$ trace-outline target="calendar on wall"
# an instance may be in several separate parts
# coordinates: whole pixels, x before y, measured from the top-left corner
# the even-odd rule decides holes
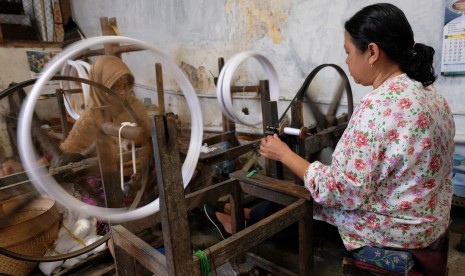
[[[441,65],[441,75],[465,75],[465,0],[450,0],[446,5],[443,38],[442,60]]]

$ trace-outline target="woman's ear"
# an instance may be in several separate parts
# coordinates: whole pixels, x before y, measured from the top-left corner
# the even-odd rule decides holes
[[[368,44],[367,51],[369,54],[369,60],[368,60],[370,65],[372,65],[377,61],[378,61],[380,53],[380,50],[377,44],[372,42]]]

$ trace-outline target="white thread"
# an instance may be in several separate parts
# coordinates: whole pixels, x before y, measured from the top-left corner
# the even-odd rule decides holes
[[[136,127],[137,123],[126,122],[122,122],[118,132],[118,136],[120,155],[120,167],[121,185],[121,189],[124,193],[124,170],[122,146],[121,137],[121,132],[124,127],[129,126]],[[137,173],[136,167],[135,148],[135,143],[132,139],[131,144],[132,158],[133,170],[133,174]]]
[[[245,60],[250,57],[255,58],[261,66],[269,82],[270,98],[271,101],[277,101],[279,98],[279,83],[276,71],[271,63],[267,58],[260,54],[252,51],[246,51],[237,54],[230,58],[228,62],[224,66],[220,73],[217,84],[217,99],[223,114],[227,116],[230,120],[249,126],[254,126],[262,122],[262,117],[261,113],[256,119],[249,122],[242,120],[238,114],[234,110],[231,95],[231,80],[238,66]]]
[[[292,128],[288,127],[284,127],[283,133],[284,131],[284,133],[289,135],[300,136],[300,129]]]
[[[54,76],[67,60],[77,58],[83,51],[98,45],[109,43],[122,43],[135,45],[148,50],[161,59],[162,63],[166,65],[167,71],[171,73],[173,78],[177,83],[180,89],[184,93],[191,115],[191,137],[187,154],[182,167],[182,177],[185,188],[188,184],[196,168],[203,136],[203,129],[202,114],[196,93],[184,72],[178,67],[176,63],[160,50],[142,41],[122,36],[102,36],[80,40],[67,47],[50,61],[24,101],[22,106],[18,124],[18,148],[21,159],[29,178],[37,190],[50,195],[58,202],[76,212],[99,218],[109,219],[113,222],[121,222],[139,219],[159,211],[159,199],[139,208],[132,210],[92,206],[76,199],[60,186],[44,167],[40,167],[36,161],[39,157],[32,143],[31,131],[32,116],[43,86]]]

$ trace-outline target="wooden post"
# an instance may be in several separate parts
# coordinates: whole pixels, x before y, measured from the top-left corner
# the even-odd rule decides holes
[[[159,196],[161,220],[162,226],[168,275],[193,275],[193,271],[200,270],[194,267],[189,229],[182,177],[181,172],[181,165],[177,143],[177,129],[174,114],[170,113],[165,116],[159,115],[152,117],[150,121],[152,134],[152,138],[154,145],[154,159],[156,160],[157,178],[157,182],[159,189]]]
[[[158,100],[158,107],[160,111],[160,114],[164,114],[165,112],[164,92],[163,80],[162,67],[160,63],[156,63],[155,65],[156,77],[157,92]]]
[[[278,120],[277,101],[270,101],[269,84],[268,80],[261,80],[260,83],[261,105],[263,118],[262,123],[263,121],[263,132],[265,133],[268,126],[274,126],[277,124]],[[283,170],[282,163],[273,160],[265,159],[265,167],[266,175],[279,179],[283,179]]]
[[[109,109],[109,106],[104,106],[102,107],[92,108],[92,115],[94,120],[94,124],[96,136],[96,147],[99,163],[101,173],[102,183],[104,190],[107,208],[119,208],[124,207],[124,196],[121,188],[119,175],[118,162],[115,148],[108,145],[109,141],[108,137],[102,130],[101,125],[105,122],[111,121]],[[135,275],[135,263],[132,257],[128,256],[121,248],[115,248],[115,263],[118,271],[118,275]]]
[[[100,19],[101,29],[102,35],[106,36],[107,35],[116,35],[114,30],[110,27],[113,26],[117,27],[116,19],[115,18],[101,17]],[[115,43],[106,43],[104,46],[104,54],[107,55],[114,55],[120,58],[121,58],[121,53],[116,53],[114,48],[119,46],[119,45]]]
[[[92,108],[92,115],[94,120],[94,124],[96,136],[96,146],[104,189],[107,207],[112,208],[119,208],[124,207],[124,202],[123,200],[124,196],[120,186],[119,170],[117,165],[119,162],[116,153],[116,149],[108,145],[109,141],[108,136],[102,131],[101,127],[102,123],[111,121],[109,109],[109,106],[102,106],[104,107]]]
[[[67,117],[67,113],[64,102],[64,93],[65,93],[63,89],[57,89],[56,92],[56,96],[58,104],[59,111],[61,122],[63,136],[62,139],[63,142],[67,137],[72,127],[72,125],[68,122]]]
[[[302,101],[298,100],[297,99],[291,107],[291,127],[299,129],[304,126],[303,111]],[[299,142],[294,144],[293,143],[292,150],[295,152],[300,156],[304,158],[305,158],[305,141],[300,139],[295,139]],[[303,185],[303,181],[301,180],[299,176],[295,175],[294,176],[294,183],[301,185]]]

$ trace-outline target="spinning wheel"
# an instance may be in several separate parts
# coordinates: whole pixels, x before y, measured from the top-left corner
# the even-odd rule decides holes
[[[280,123],[286,115],[287,111],[292,107],[294,107],[292,114],[292,127],[301,127],[300,132],[299,129],[293,129],[297,132],[305,146],[300,148],[301,143],[295,139],[288,139],[287,143],[294,147],[294,151],[299,152],[299,155],[310,161],[317,160],[323,149],[328,148],[334,148],[346,127],[349,120],[353,112],[353,100],[351,87],[347,76],[341,68],[334,64],[322,64],[314,69],[307,77],[295,96],[291,103],[284,112],[278,122],[278,124],[273,131],[285,129]],[[307,90],[314,78],[320,71],[327,67],[333,67],[338,73],[342,80],[341,84],[329,106],[328,110],[325,115],[311,97],[307,95]],[[302,103],[306,103],[315,119],[316,123],[307,127],[304,127],[303,113],[302,108]],[[343,94],[343,90],[345,90],[348,106],[347,113],[338,114],[338,110]]]
[[[296,94],[290,106],[288,107],[279,120],[280,123],[288,110],[295,101],[306,102],[310,110],[316,121],[317,130],[322,130],[336,125],[342,121],[348,121],[353,112],[353,99],[352,92],[349,80],[342,68],[334,64],[322,64],[315,68],[307,77],[301,87]],[[319,72],[326,67],[332,67],[337,71],[342,80],[341,84],[336,92],[335,96],[331,102],[326,114],[323,113],[312,98],[306,93],[312,81]],[[337,117],[337,114],[344,90],[347,98],[348,111]]]
[[[347,119],[349,119],[353,112],[353,99],[352,92],[349,80],[347,76],[343,70],[338,66],[334,64],[322,64],[314,69],[307,77],[298,92],[298,100],[303,101],[305,96],[306,100],[311,112],[315,118],[317,125],[320,130],[336,125],[338,121],[336,115],[342,98],[343,90],[345,91],[347,99],[348,105],[348,111],[346,114]],[[327,67],[331,67],[335,69],[339,74],[342,80],[342,85],[338,89],[332,101],[326,114],[324,114],[318,107],[315,102],[306,92],[311,83],[315,77],[320,71]]]
[[[75,257],[91,251],[105,242],[111,237],[109,233],[95,242],[76,251],[65,254],[61,254],[54,256],[31,256],[19,254],[2,248],[0,248],[0,253],[15,259],[26,261],[35,261],[46,262],[63,260]],[[65,166],[51,169],[50,173],[54,175],[57,180],[69,180],[67,175],[72,171],[70,168],[74,169],[79,173],[72,173],[73,181],[94,198],[98,198],[98,194],[89,185],[86,181],[78,181],[85,179],[78,167],[85,163],[89,163],[92,167],[92,160],[88,159],[77,163]],[[56,142],[40,127],[41,123],[38,117],[34,114],[31,130],[33,137],[37,141],[43,152],[51,152],[54,159],[62,158],[63,153],[59,148]],[[102,93],[106,93],[113,97],[115,102],[123,107],[123,108],[130,116],[133,121],[138,122],[138,118],[135,116],[134,112],[125,101],[121,100],[113,91],[98,83],[89,80],[72,77],[60,76],[51,77],[52,82],[58,80],[65,81],[81,82],[96,87],[96,89],[100,89]],[[16,112],[17,103],[13,96],[19,96],[19,102],[25,97],[24,89],[36,83],[36,79],[33,79],[11,86],[0,94],[0,98],[8,96],[12,105],[12,113]],[[30,203],[32,198],[36,197],[38,193],[32,193],[31,196],[27,197],[19,204],[0,217],[1,225],[3,225],[19,211]],[[132,208],[136,207],[140,201],[140,199],[145,190],[148,179],[147,175],[149,171],[146,166],[143,170],[140,188],[137,192]],[[138,156],[143,160],[148,160],[149,156],[149,151],[140,151],[143,153]],[[147,148],[147,141],[142,146]],[[89,169],[89,166],[83,169],[85,170]],[[72,162],[72,158],[67,160]]]
[[[60,203],[77,212],[100,218],[103,218],[113,222],[119,222],[139,219],[159,211],[159,203],[158,199],[144,206],[133,210],[129,210],[125,208],[110,208],[98,207],[86,204],[76,199],[67,193],[54,179],[35,164],[34,156],[36,157],[31,140],[31,132],[30,134],[32,113],[41,89],[63,65],[66,61],[77,57],[81,51],[103,43],[127,43],[136,45],[144,49],[149,50],[166,62],[181,90],[185,93],[189,108],[192,114],[192,132],[190,146],[184,163],[182,169],[184,188],[188,184],[194,171],[199,156],[203,131],[201,114],[198,99],[192,86],[185,75],[177,65],[167,56],[157,49],[150,45],[134,39],[123,37],[106,36],[102,37],[96,37],[82,40],[70,46],[61,53],[48,65],[47,69],[35,84],[21,110],[20,123],[18,131],[20,155],[30,179],[32,179],[37,188],[46,192],[56,199]]]

